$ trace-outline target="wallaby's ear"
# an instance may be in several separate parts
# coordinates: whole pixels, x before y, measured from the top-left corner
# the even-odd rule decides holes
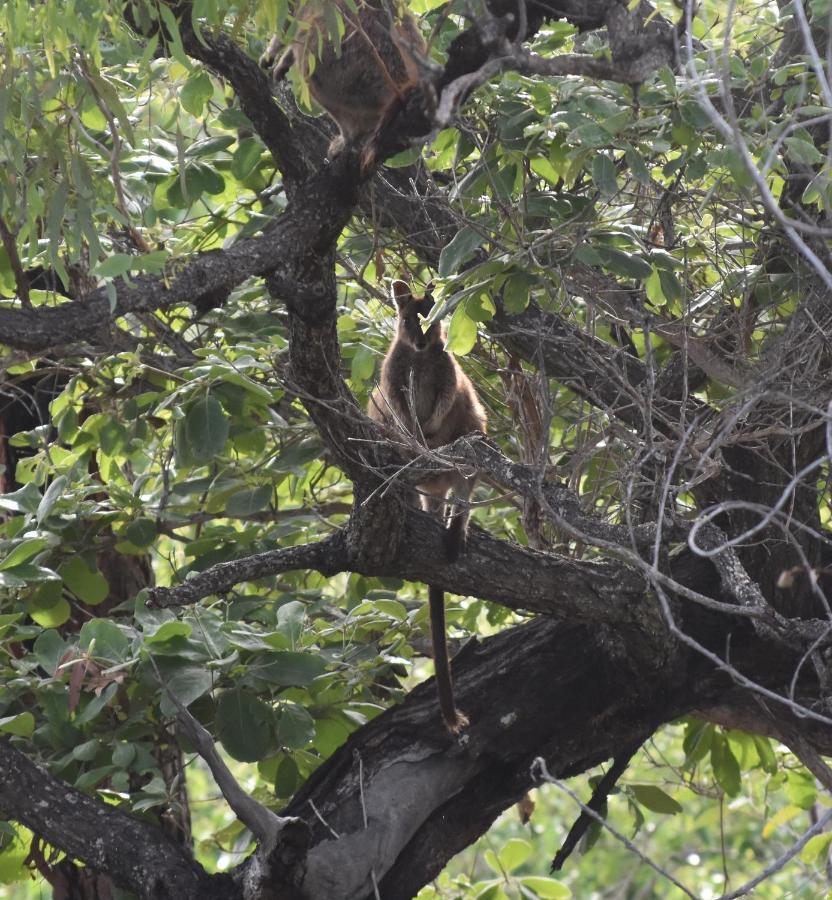
[[[392,284],[392,292],[397,306],[400,310],[409,303],[413,298],[408,284],[401,280],[395,280]]]
[[[433,282],[429,282],[425,289],[425,292],[423,296],[419,301],[418,311],[420,315],[426,318],[430,313],[434,305],[433,290],[434,286]]]

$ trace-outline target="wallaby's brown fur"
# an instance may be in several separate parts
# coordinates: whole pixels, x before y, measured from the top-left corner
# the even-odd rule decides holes
[[[298,29],[294,40],[273,68],[274,78],[279,79],[295,64],[312,97],[335,120],[340,132],[329,147],[329,158],[333,157],[348,145],[360,150],[363,167],[370,167],[374,161],[373,147],[375,136],[394,108],[420,81],[417,57],[425,55],[426,47],[414,18],[409,13],[395,17],[390,0],[356,0],[357,13],[343,0],[304,0],[297,11]],[[340,43],[331,41],[332,11],[337,11],[343,19],[345,31]],[[274,63],[277,49],[273,41],[262,60],[264,66]]]
[[[433,302],[429,295],[421,299],[414,298],[407,284],[398,280],[393,287],[398,310],[397,333],[384,359],[379,386],[373,391],[368,406],[368,416],[386,426],[412,435],[432,448],[447,444],[468,433],[486,431],[486,415],[472,383],[453,356],[444,349],[445,335],[441,323],[436,321],[423,333],[418,317],[429,315]],[[454,499],[467,503],[476,483],[476,476],[467,477],[455,471],[435,476],[418,485],[422,507],[448,521],[445,534],[445,547],[448,560],[453,562],[464,549],[470,512],[467,506],[454,503]],[[443,718],[449,730],[455,733],[469,722],[456,708],[447,651],[444,618],[444,596],[440,589],[429,586],[430,618],[437,686]]]

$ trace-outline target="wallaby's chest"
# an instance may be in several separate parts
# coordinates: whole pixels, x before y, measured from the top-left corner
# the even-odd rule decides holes
[[[385,389],[397,406],[411,418],[411,413],[415,413],[415,418],[422,424],[428,421],[433,413],[442,394],[455,388],[456,382],[456,370],[452,358],[442,350],[417,352],[405,346],[400,346],[391,353],[386,368]]]

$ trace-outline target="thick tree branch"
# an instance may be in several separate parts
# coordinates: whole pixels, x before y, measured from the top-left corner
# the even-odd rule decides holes
[[[299,315],[314,319],[320,316],[320,296],[312,292],[298,294],[297,268],[303,266],[306,254],[319,255],[324,247],[331,247],[350,215],[355,203],[355,176],[350,159],[345,157],[336,165],[329,166],[305,183],[303,192],[262,236],[242,240],[227,250],[205,252],[177,271],[161,277],[136,276],[128,283],[118,279],[116,311],[112,313],[105,289],[99,289],[81,300],[30,310],[0,309],[0,342],[14,348],[35,351],[49,349],[83,340],[96,341],[106,347],[110,341],[116,319],[128,313],[149,312],[185,303],[194,303],[208,292],[229,291],[252,276],[270,273],[280,279],[284,299],[294,302]]]
[[[369,897],[374,872],[383,898],[408,898],[443,867],[448,858],[484,831],[498,813],[517,800],[533,782],[530,770],[537,746],[555,778],[568,777],[618,754],[621,748],[640,740],[666,718],[706,706],[723,696],[730,681],[699,655],[656,634],[653,642],[641,627],[558,625],[545,617],[465,649],[454,662],[457,701],[473,721],[461,741],[452,743],[435,714],[435,693],[430,682],[410,693],[402,705],[389,711],[356,734],[313,775],[285,812],[305,818],[314,832],[307,885],[322,896],[341,883],[345,897]],[[799,655],[770,644],[771,656],[749,627],[732,623],[731,661],[750,677],[781,688],[788,680]],[[697,608],[686,609],[685,626],[710,645],[724,653],[725,619]],[[689,555],[679,573],[702,590],[719,590],[715,574],[707,563]],[[410,809],[409,821],[422,822],[414,834],[406,834],[400,810]],[[366,827],[359,805],[363,795],[368,815]],[[332,881],[343,871],[343,882]]]
[[[265,72],[226,35],[203,31],[198,37],[190,26],[183,30],[183,44],[190,56],[203,62],[230,83],[239,99],[241,108],[274,158],[275,162],[287,181],[287,189],[291,196],[298,183],[313,174],[307,163],[303,146],[286,115],[274,101],[271,81]]]
[[[509,542],[498,540],[473,527],[465,554],[455,563],[445,563],[441,527],[433,518],[411,507],[404,507],[403,537],[394,556],[370,563],[347,550],[351,539],[348,528],[316,544],[281,549],[217,564],[176,587],[151,589],[148,604],[157,607],[180,606],[215,594],[223,595],[239,583],[295,569],[313,569],[329,576],[340,571],[351,571],[370,576],[388,576],[437,585],[456,594],[488,599],[516,610],[546,613],[584,622],[616,622],[641,620],[656,609],[644,601],[644,581],[619,563],[580,561],[528,549]],[[393,529],[394,523],[381,519],[381,530]]]
[[[91,798],[55,779],[16,750],[6,738],[0,741],[0,806],[3,816],[20,822],[50,843],[91,867],[110,876],[118,884],[144,897],[172,900],[199,896],[207,899],[237,896],[228,877],[212,878],[179,847],[150,825],[125,815],[111,806]]]
[[[526,39],[536,33],[545,20],[566,20],[583,32],[607,26],[613,51],[613,61],[621,66],[629,59],[647,55],[649,49],[665,58],[665,64],[673,60],[674,27],[648,3],[643,2],[633,14],[617,0],[527,0]],[[517,37],[518,13],[517,0],[487,0],[487,6],[493,18],[491,22],[480,23],[459,35],[450,46],[449,57],[439,86],[443,88],[461,76],[476,71],[487,62],[501,42],[515,41]]]

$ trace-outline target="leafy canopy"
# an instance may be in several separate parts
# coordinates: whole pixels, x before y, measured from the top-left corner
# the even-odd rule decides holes
[[[68,782],[144,815],[171,800],[154,749],[173,694],[207,724],[232,760],[253,764],[260,796],[278,809],[349,733],[394,700],[428,668],[414,649],[426,626],[423,588],[396,580],[297,572],[240,585],[226,596],[176,614],[146,609],[138,575],[151,564],[158,584],[175,583],[216,563],[319,538],[347,520],[351,485],[327,459],[320,437],[286,382],[286,320],[259,282],[244,284],[216,309],[175,308],[124,315],[108,353],[76,345],[33,356],[7,351],[5,396],[47,397],[35,411],[42,421],[14,435],[16,485],[0,498],[0,729]],[[394,274],[437,283],[437,316],[447,317],[449,349],[464,359],[489,408],[490,432],[512,459],[547,445],[549,461],[596,507],[623,521],[630,465],[642,453],[638,435],[614,428],[563,384],[549,385],[550,419],[517,426],[519,388],[532,376],[488,335],[498,293],[510,314],[523,311],[531,298],[618,347],[616,331],[594,301],[564,290],[564,269],[645,292],[657,328],[632,331],[635,350],[660,366],[676,348],[665,324],[685,317],[693,335],[705,334],[750,296],[757,310],[743,337],[744,361],[752,361],[795,306],[800,286],[793,276],[762,271],[755,257],[766,219],[739,151],[715,128],[690,82],[664,69],[640,89],[580,78],[530,79],[509,72],[480,89],[465,106],[462,122],[435,135],[423,156],[461,222],[433,272],[398,235],[357,217],[339,241],[340,343],[345,374],[359,401],[366,402],[392,329],[386,282]],[[226,85],[185,54],[170,7],[153,5],[172,37],[139,37],[116,0],[8,0],[0,9],[3,58],[0,68],[0,210],[25,270],[51,269],[69,294],[103,284],[116,312],[121,281],[147,274],[173,276],[187,259],[257,233],[286,203],[276,166]],[[610,804],[625,830],[663,823],[651,838],[662,857],[682,850],[693,832],[698,847],[713,845],[719,815],[725,815],[738,879],[754,871],[755,858],[816,800],[811,779],[768,740],[693,721],[666,729]],[[738,112],[740,128],[775,197],[789,160],[814,169],[802,200],[829,209],[829,165],[802,124],[820,103],[803,57],[772,69],[780,25],[774,4],[740,2],[724,63],[733,89],[750,93],[766,80],[778,112],[752,100]],[[494,875],[459,876],[458,887],[474,896],[567,896],[564,884],[540,876],[557,829],[545,824],[534,853],[507,822],[484,858]],[[225,28],[256,57],[270,31],[287,34],[294,25],[286,3],[235,4],[219,0],[194,0],[193,19],[203,30]],[[520,505],[492,491],[474,516],[489,532],[526,543]],[[449,608],[452,633],[487,633],[510,620],[506,609],[466,598]],[[553,21],[533,41],[538,53],[602,50],[602,38]],[[411,2],[440,57],[464,22],[439,15],[439,2]],[[577,896],[590,896],[622,861],[605,837],[609,856],[566,874]],[[3,826],[0,878],[23,878],[21,839]],[[679,877],[704,885],[721,871],[720,853],[679,863]],[[693,23],[696,38],[719,40],[722,3],[704,0]],[[0,248],[0,304],[19,304],[13,259]],[[718,405],[733,389],[716,375],[701,385],[700,396]],[[28,298],[35,308],[66,303],[60,291],[33,285]],[[229,849],[243,829],[215,820],[204,824]],[[669,234],[658,201],[675,194],[674,234]],[[574,811],[559,800],[540,801],[564,824]],[[578,552],[564,537],[548,532],[543,540],[565,552]],[[419,156],[414,149],[389,162],[401,168]],[[817,842],[806,854],[807,866],[823,856]],[[633,872],[633,884],[649,884],[652,872]],[[200,851],[217,861],[213,842]]]

